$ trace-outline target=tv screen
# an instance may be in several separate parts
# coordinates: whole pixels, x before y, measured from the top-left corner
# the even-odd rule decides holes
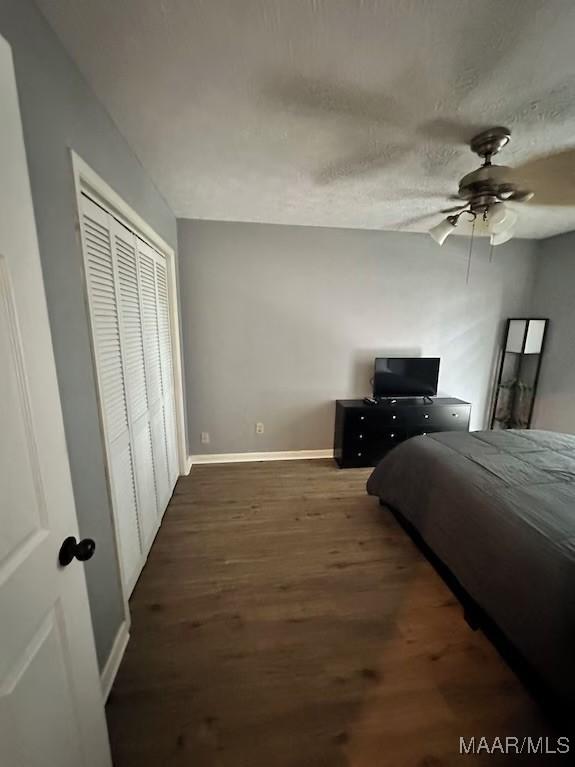
[[[374,371],[373,386],[374,397],[435,396],[437,391],[440,358],[391,358],[376,358]]]

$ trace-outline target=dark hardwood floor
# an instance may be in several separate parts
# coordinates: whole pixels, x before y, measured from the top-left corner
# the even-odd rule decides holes
[[[212,767],[357,767],[519,763],[517,757],[459,756],[459,737],[549,734],[541,711],[483,634],[469,630],[456,599],[391,515],[364,493],[368,470],[337,470],[331,460],[196,466],[189,477],[180,479],[148,562],[131,600],[132,620],[131,639],[107,708],[115,767],[207,766]],[[533,755],[524,763],[541,764]]]

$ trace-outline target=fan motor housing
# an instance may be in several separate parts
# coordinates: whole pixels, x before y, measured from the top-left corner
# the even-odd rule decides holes
[[[474,207],[483,207],[488,206],[504,198],[515,190],[515,186],[509,182],[509,177],[512,171],[508,166],[487,165],[479,168],[467,174],[460,180],[458,193],[459,197],[472,203]]]

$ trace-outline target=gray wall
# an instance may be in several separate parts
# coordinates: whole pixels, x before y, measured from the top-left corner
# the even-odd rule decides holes
[[[174,217],[107,114],[95,98],[34,4],[28,0],[0,0],[0,32],[12,46],[22,115],[39,240],[73,482],[81,533],[97,540],[96,556],[85,565],[98,655],[100,666],[105,662],[123,615],[122,598],[113,542],[113,526],[107,491],[86,311],[79,243],[75,228],[75,202],[69,148],[73,148],[171,245],[176,245],[176,226]]]
[[[451,237],[441,249],[427,235],[370,231],[178,220],[181,298],[190,446],[191,454],[331,448],[333,439],[334,399],[369,393],[371,368],[376,354],[441,356],[440,390],[473,403],[472,428],[483,427],[503,318],[527,310],[535,265],[536,243],[518,239],[494,250],[494,261],[489,263],[487,242],[477,239],[469,285],[465,281],[469,239]],[[202,430],[211,433],[210,445],[199,443]],[[264,421],[265,434],[255,435],[255,422]]]
[[[534,412],[533,427],[575,434],[575,350],[574,346],[575,326],[575,231],[545,240],[540,243],[532,308],[533,314],[550,318],[548,333]]]

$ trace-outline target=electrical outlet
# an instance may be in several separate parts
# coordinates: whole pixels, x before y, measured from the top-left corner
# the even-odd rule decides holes
[[[257,434],[263,434],[264,432],[264,424],[261,422],[257,422],[255,427],[256,433]]]
[[[201,443],[205,444],[209,444],[210,442],[210,436],[208,432],[202,432],[201,435]]]

